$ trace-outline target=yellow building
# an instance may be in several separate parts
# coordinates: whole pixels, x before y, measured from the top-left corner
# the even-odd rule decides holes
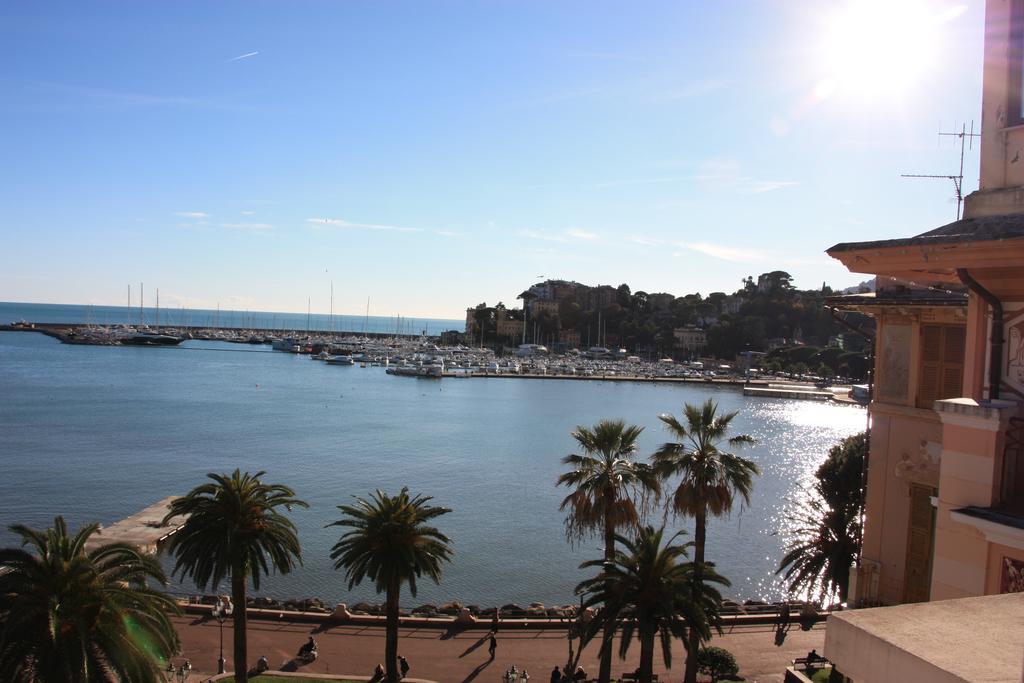
[[[827,251],[853,272],[876,275],[877,294],[832,299],[836,306],[873,314],[878,322],[875,344],[875,381],[862,556],[853,591],[854,600],[873,604],[958,599],[947,606],[913,605],[852,612],[829,621],[824,653],[853,681],[1020,680],[1024,634],[1020,619],[1020,599],[997,595],[1024,590],[1024,263],[1024,0],[987,0],[986,7],[980,189],[966,198],[963,219],[914,237],[837,245]],[[1010,629],[1010,633],[984,633],[985,628]],[[963,618],[967,612],[980,614],[977,623]]]

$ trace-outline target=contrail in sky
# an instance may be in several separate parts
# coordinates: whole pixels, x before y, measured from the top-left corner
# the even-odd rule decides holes
[[[226,61],[231,62],[236,61],[251,57],[259,54],[259,51],[255,51],[248,53],[237,56]]]

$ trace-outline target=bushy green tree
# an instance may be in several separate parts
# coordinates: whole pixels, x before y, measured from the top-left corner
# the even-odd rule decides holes
[[[727,678],[731,679],[738,674],[739,668],[734,655],[726,649],[719,647],[712,646],[708,647],[702,647],[698,656],[698,668],[699,672],[710,677],[713,683],[717,683],[720,679]]]
[[[867,450],[866,432],[846,438],[830,450],[828,456],[816,473],[816,480],[810,497],[792,513],[797,523],[787,542],[787,552],[780,563],[778,573],[783,573],[791,591],[804,593],[819,600],[835,597],[844,603],[848,598],[849,569],[857,558],[861,536],[861,517],[863,509],[863,471]]]
[[[179,648],[178,636],[168,616],[178,612],[175,601],[150,583],[165,587],[167,580],[158,562],[127,544],[113,543],[87,547],[90,538],[99,531],[99,524],[90,524],[71,535],[62,517],[55,518],[53,527],[40,531],[18,524],[9,529],[21,539],[21,547],[0,549],[0,680],[16,683],[95,683],[111,681],[163,682],[162,666]]]

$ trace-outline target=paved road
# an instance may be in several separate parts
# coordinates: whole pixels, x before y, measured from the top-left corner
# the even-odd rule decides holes
[[[446,683],[499,683],[504,672],[512,665],[529,670],[532,683],[547,683],[553,665],[566,662],[568,652],[565,632],[560,630],[505,630],[499,632],[497,653],[493,660],[489,657],[485,629],[450,632],[438,629],[404,628],[400,631],[399,651],[411,662],[410,676]],[[381,627],[335,626],[319,632],[317,626],[299,623],[250,620],[249,625],[249,654],[252,665],[264,653],[275,670],[288,662],[311,633],[318,640],[320,657],[315,663],[298,669],[305,672],[370,675],[375,665],[383,659],[384,631]],[[771,626],[750,626],[737,628],[712,643],[733,651],[740,664],[740,673],[750,682],[777,683],[782,681],[784,668],[793,658],[804,655],[813,648],[822,652],[825,628],[823,623],[806,632],[795,627],[789,631],[782,646],[775,646],[775,633]],[[174,619],[183,643],[183,656],[190,659],[195,669],[191,681],[206,680],[199,672],[215,673],[218,654],[218,623],[214,620],[186,616]],[[677,641],[673,648],[672,675],[667,677],[658,649],[655,669],[663,681],[681,681],[685,659],[683,645]],[[613,675],[634,670],[638,664],[639,648],[635,641],[626,660],[614,659]],[[597,674],[596,647],[590,646],[584,653],[581,663],[589,673]],[[230,667],[231,631],[229,622],[224,625],[224,640]]]

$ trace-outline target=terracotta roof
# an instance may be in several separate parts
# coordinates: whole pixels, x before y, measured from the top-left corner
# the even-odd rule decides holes
[[[967,292],[955,292],[947,293],[943,292],[912,290],[914,291],[896,292],[885,291],[878,293],[874,292],[826,297],[826,305],[833,307],[874,306],[967,306]]]
[[[825,251],[830,254],[852,251],[909,246],[922,246],[1017,239],[1024,239],[1024,214],[1015,214],[965,218],[940,227],[913,237],[861,242],[839,243]]]

